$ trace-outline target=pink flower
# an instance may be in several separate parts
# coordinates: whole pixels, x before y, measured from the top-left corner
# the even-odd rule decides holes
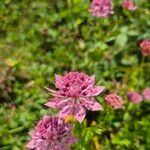
[[[95,111],[102,110],[102,106],[97,102],[96,102],[94,97],[100,94],[104,89],[104,87],[95,85],[95,77],[93,76],[89,76],[83,73],[75,72],[69,72],[71,73],[67,73],[63,76],[56,75],[55,83],[56,89],[57,90],[53,90],[46,88],[52,93],[50,94],[54,96],[54,98],[50,99],[50,101],[44,105],[54,108],[58,108],[60,110],[59,115],[59,116],[64,118],[65,117],[69,115],[72,115],[81,123],[85,117],[86,113],[86,109],[93,111]]]
[[[72,129],[72,125],[68,123],[65,123],[64,120],[57,117],[44,116],[42,120],[41,119],[37,125],[36,124],[35,130],[34,130],[29,133],[31,137],[31,139],[29,143],[25,146],[29,149],[40,150],[69,150],[68,144],[72,144],[78,141],[77,140],[77,139],[71,136]]]
[[[112,0],[93,0],[90,7],[89,12],[94,16],[106,18],[110,15],[114,13],[113,8]]]
[[[146,56],[150,55],[150,39],[145,39],[147,40],[143,40],[140,44],[141,51],[144,56]]]
[[[123,103],[121,96],[120,96],[116,94],[110,94],[106,96],[105,99],[108,104],[113,107],[115,108],[113,109],[119,109],[122,108],[120,109],[124,108]]]
[[[132,11],[136,10],[137,8],[137,6],[135,4],[133,0],[123,0],[122,4],[122,8]]]
[[[142,101],[142,97],[139,93],[135,92],[128,92],[127,95],[128,99],[133,103],[138,103]]]
[[[150,88],[149,87],[145,89],[144,89],[142,93],[142,94],[144,98],[144,99],[149,100],[150,100]]]

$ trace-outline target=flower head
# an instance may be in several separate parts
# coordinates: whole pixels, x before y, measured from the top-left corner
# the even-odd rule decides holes
[[[119,109],[122,108],[120,109],[124,108],[123,103],[121,96],[120,96],[116,94],[110,94],[106,96],[105,99],[108,104],[113,107],[115,108],[113,109]]]
[[[29,133],[31,137],[31,138],[30,142],[26,145],[27,148],[37,150],[69,150],[69,149],[68,145],[71,144],[75,143],[77,140],[77,139],[71,136],[72,126],[73,125],[65,123],[63,119],[56,117],[44,116],[42,120],[41,119],[37,125],[36,124],[35,130],[34,130]]]
[[[150,55],[150,39],[145,39],[147,40],[143,40],[140,44],[141,51],[144,56],[146,56]]]
[[[113,8],[112,0],[93,0],[91,4],[89,12],[94,16],[106,18],[110,15],[114,13]]]
[[[67,73],[63,76],[56,75],[55,83],[56,89],[57,90],[54,90],[48,89],[54,97],[55,98],[50,99],[50,101],[44,105],[54,108],[58,108],[60,110],[59,115],[59,116],[64,118],[65,117],[69,115],[73,115],[79,122],[82,122],[85,117],[86,113],[86,109],[93,111],[103,110],[100,104],[96,102],[94,97],[98,95],[103,91],[104,87],[95,85],[95,77],[93,76],[89,76],[83,73],[75,72],[69,72],[71,73]]]
[[[142,101],[142,97],[139,93],[135,92],[128,92],[127,95],[128,99],[133,103],[138,103]]]
[[[150,88],[149,87],[145,89],[144,89],[142,93],[143,96],[145,100],[150,100]]]
[[[136,10],[137,8],[137,6],[135,4],[133,0],[123,0],[122,4],[122,8],[132,11]]]

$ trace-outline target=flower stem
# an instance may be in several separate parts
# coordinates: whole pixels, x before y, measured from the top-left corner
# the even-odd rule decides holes
[[[13,129],[7,132],[11,133],[10,134],[22,131],[24,129],[25,129],[26,126],[21,126],[23,127],[20,127]]]
[[[72,4],[71,0],[67,0],[69,11],[71,16],[72,24],[72,25],[76,32],[77,29],[75,24],[74,17],[72,10]]]
[[[123,118],[123,121],[126,121],[130,119],[130,111],[132,110],[133,106],[132,102],[131,104],[130,102],[129,104]]]

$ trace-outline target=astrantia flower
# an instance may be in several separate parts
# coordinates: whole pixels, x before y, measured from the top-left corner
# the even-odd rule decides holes
[[[110,94],[106,96],[105,99],[108,104],[113,107],[115,108],[113,109],[119,109],[122,108],[120,109],[124,108],[123,104],[123,101],[121,97],[122,96],[120,96],[116,94]]]
[[[133,103],[138,103],[142,101],[142,97],[139,93],[135,92],[128,92],[127,95],[128,99]]]
[[[37,125],[36,124],[35,130],[34,130],[29,133],[31,137],[31,139],[29,143],[25,146],[29,149],[40,150],[69,150],[69,145],[74,143],[78,140],[77,139],[71,136],[72,129],[72,125],[70,124],[65,123],[64,120],[61,119],[57,117],[44,116],[42,120],[41,119]]]
[[[65,117],[69,115],[73,115],[79,122],[82,122],[85,117],[86,113],[86,109],[93,111],[95,111],[102,110],[102,109],[101,105],[97,102],[96,102],[94,97],[98,95],[103,91],[104,87],[95,85],[95,77],[93,76],[89,76],[83,73],[75,72],[69,72],[71,73],[67,73],[63,76],[56,75],[55,83],[56,89],[57,90],[54,90],[48,89],[54,97],[55,98],[50,99],[50,101],[44,105],[54,108],[58,108],[60,110],[59,115],[61,117]]]
[[[132,11],[136,10],[137,8],[137,6],[135,4],[133,0],[123,0],[122,4],[122,8]]]
[[[94,16],[106,18],[110,15],[114,13],[113,9],[113,5],[112,0],[93,0],[91,4],[89,12]]]
[[[147,88],[143,90],[142,94],[145,100],[150,100],[150,88]]]
[[[141,51],[144,56],[146,56],[150,55],[150,39],[145,39],[147,40],[143,40],[140,44]]]

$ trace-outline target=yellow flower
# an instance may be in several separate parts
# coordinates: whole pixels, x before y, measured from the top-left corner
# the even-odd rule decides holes
[[[64,119],[66,123],[71,122],[76,122],[76,120],[74,116],[73,115],[69,115],[64,118]]]

